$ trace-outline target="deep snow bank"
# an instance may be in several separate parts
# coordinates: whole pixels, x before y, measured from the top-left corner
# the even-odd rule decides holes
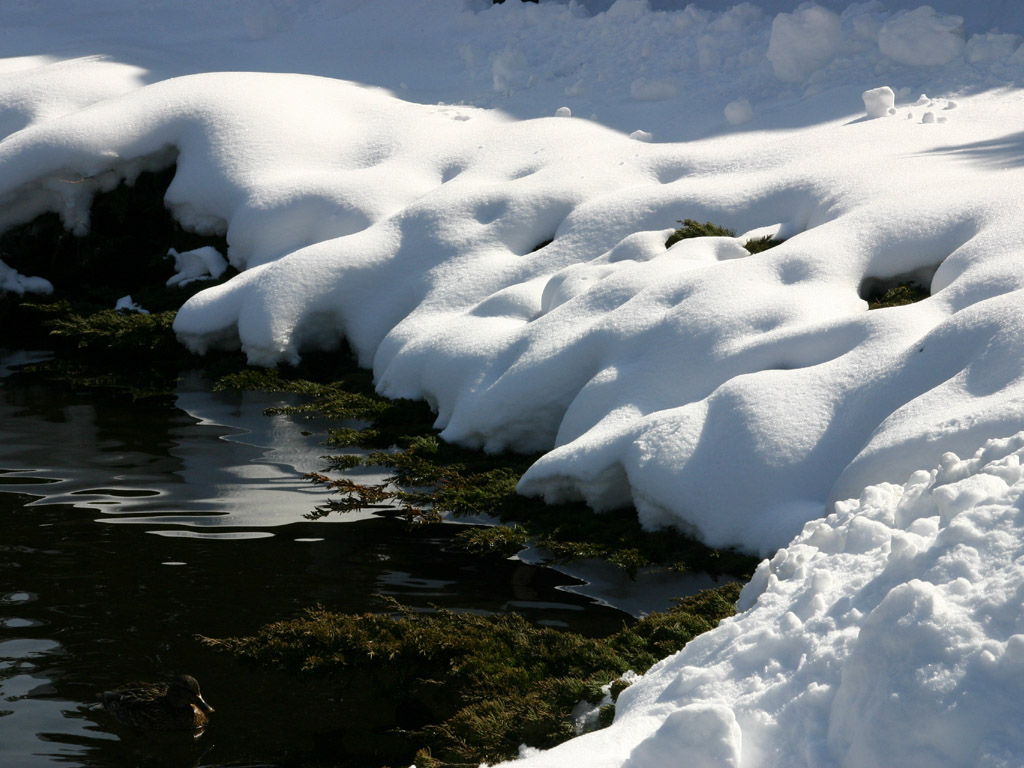
[[[1019,564],[1024,554],[1024,435],[990,442],[967,460],[947,452],[936,469],[915,472],[904,485],[882,484],[865,489],[858,498],[839,503],[833,515],[807,524],[796,539],[761,565],[741,596],[739,614],[655,666],[620,696],[615,726],[539,754],[524,764],[536,768],[572,766],[650,768],[678,765],[723,768],[733,766],[982,767],[1019,765],[1024,749],[1020,723],[1024,715],[1024,617],[1020,611],[1024,574]]]

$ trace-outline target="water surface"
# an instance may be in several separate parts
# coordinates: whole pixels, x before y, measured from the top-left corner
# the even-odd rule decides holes
[[[451,547],[454,525],[414,531],[398,520],[366,514],[355,522],[303,519],[325,493],[301,480],[301,472],[320,469],[325,423],[291,416],[263,416],[263,408],[286,402],[280,395],[215,393],[198,377],[186,377],[175,396],[132,401],[125,394],[52,383],[11,371],[15,358],[0,356],[0,766],[157,766],[303,764],[310,760],[332,765],[379,766],[364,750],[385,735],[383,724],[397,702],[379,702],[378,712],[367,709],[365,696],[350,695],[337,681],[306,680],[241,665],[200,645],[194,635],[235,636],[318,603],[343,612],[378,610],[375,595],[390,595],[417,609],[439,606],[482,612],[517,611],[536,623],[596,634],[617,630],[629,617],[588,597],[564,591],[581,583],[556,571],[517,560],[481,561]],[[97,692],[135,679],[152,680],[178,670],[195,674],[217,713],[200,739],[139,737],[116,729],[102,711],[91,709]]]

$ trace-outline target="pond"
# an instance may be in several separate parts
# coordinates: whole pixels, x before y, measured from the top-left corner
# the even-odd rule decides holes
[[[368,714],[346,711],[343,692],[240,665],[198,643],[195,635],[239,636],[315,603],[351,612],[380,609],[376,595],[389,595],[419,610],[439,606],[486,612],[518,611],[536,623],[598,635],[619,629],[629,615],[597,600],[565,590],[581,583],[555,570],[517,560],[479,560],[452,547],[455,524],[414,531],[398,519],[366,513],[356,518],[304,519],[326,492],[301,480],[302,472],[321,469],[326,424],[291,416],[263,416],[263,409],[288,402],[279,394],[213,392],[199,376],[184,377],[174,396],[133,400],[125,393],[59,384],[12,370],[25,355],[0,357],[0,764],[7,768],[48,765],[95,766],[267,765],[321,759],[336,764],[379,766],[379,762],[346,758],[345,744]],[[217,714],[201,739],[139,739],[117,730],[103,712],[92,710],[97,692],[134,680],[158,680],[178,670],[196,675]],[[315,701],[335,697],[332,712],[322,712]]]
[[[242,665],[203,646],[194,636],[240,636],[315,603],[346,613],[379,610],[378,595],[389,595],[418,610],[439,606],[478,612],[517,611],[536,623],[600,635],[617,630],[630,616],[603,601],[580,594],[581,580],[519,559],[482,561],[452,547],[453,524],[412,531],[400,520],[375,514],[310,521],[303,516],[326,498],[323,490],[303,482],[301,473],[322,468],[326,424],[292,415],[263,416],[264,408],[289,402],[281,396],[261,393],[214,393],[199,375],[185,376],[174,395],[134,400],[122,393],[51,382],[16,370],[29,356],[0,353],[0,765],[6,768],[29,766],[234,766],[327,764],[379,767],[381,763],[365,756],[365,744],[386,736],[378,713],[346,709],[345,691],[323,681],[301,679]],[[134,680],[158,680],[178,670],[195,675],[216,714],[201,738],[142,738],[117,730],[103,711],[94,710],[97,692]]]

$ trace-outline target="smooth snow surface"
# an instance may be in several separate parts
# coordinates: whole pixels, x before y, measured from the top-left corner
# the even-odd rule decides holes
[[[593,2],[491,3],[480,0],[269,0],[234,2],[19,0],[0,13],[0,229],[52,209],[74,233],[87,232],[91,196],[145,170],[178,164],[165,204],[187,229],[226,233],[229,250],[174,253],[177,283],[240,270],[228,283],[204,290],[182,308],[174,327],[190,348],[241,347],[255,364],[274,365],[348,341],[388,396],[426,398],[446,439],[493,450],[542,451],[519,490],[553,500],[584,499],[597,510],[633,504],[647,527],[677,525],[713,544],[775,555],[743,598],[747,612],[665,662],[624,695],[614,727],[529,759],[526,764],[658,766],[671,756],[693,765],[1014,765],[1024,763],[1024,736],[1017,727],[1014,624],[1016,474],[1016,443],[995,443],[976,461],[952,460],[1024,429],[1024,268],[1019,241],[1024,170],[1021,126],[1024,5],[1013,0],[908,2]],[[866,295],[908,279],[930,287],[932,297],[913,305],[867,312]],[[740,236],[664,242],[682,218],[714,221]],[[49,285],[0,265],[0,291],[45,290]],[[742,243],[769,233],[785,244],[751,257]]]

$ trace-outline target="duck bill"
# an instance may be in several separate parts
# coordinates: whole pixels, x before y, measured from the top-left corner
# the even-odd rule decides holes
[[[212,713],[215,711],[214,708],[207,704],[203,698],[198,695],[195,700],[195,704],[199,710],[206,714]]]

